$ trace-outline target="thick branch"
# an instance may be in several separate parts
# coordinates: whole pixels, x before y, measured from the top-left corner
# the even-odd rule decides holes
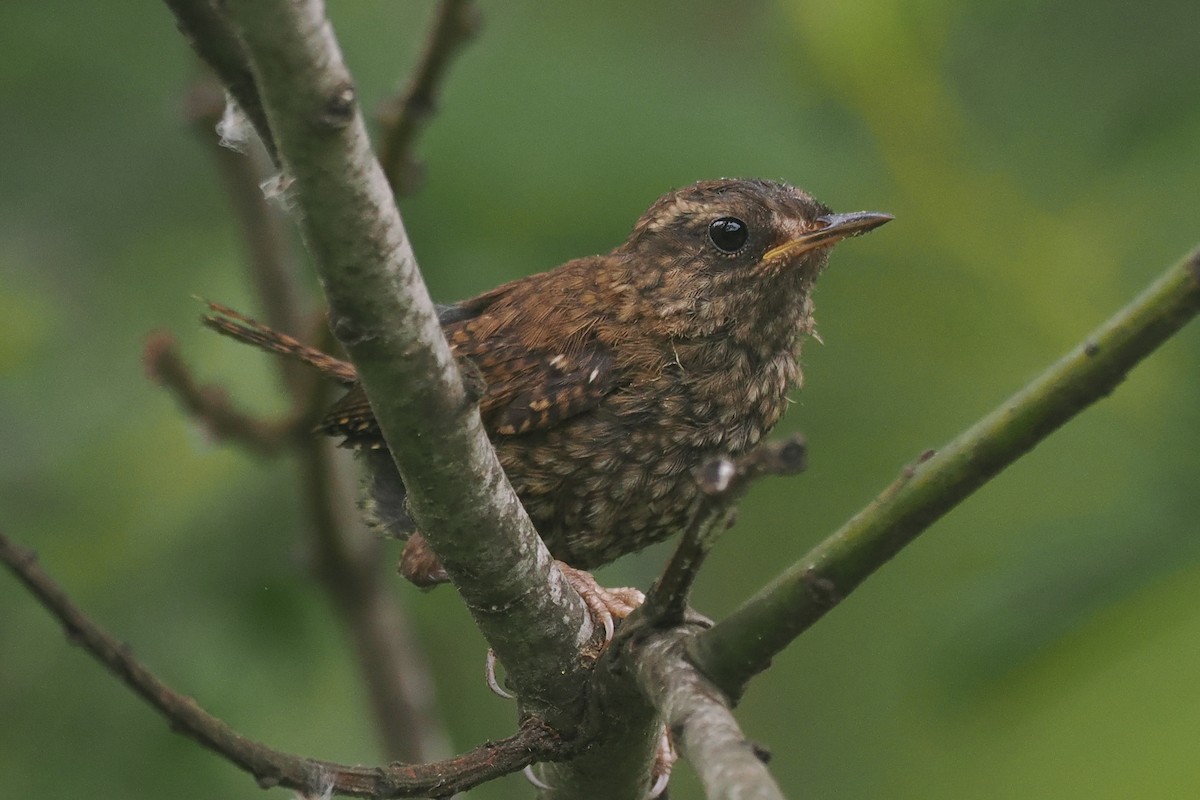
[[[637,652],[635,672],[638,683],[645,695],[656,706],[671,732],[676,745],[697,772],[708,798],[737,798],[741,800],[783,800],[784,796],[766,766],[764,752],[746,739],[732,714],[728,699],[687,659],[685,644],[696,632],[685,627],[651,637]]]
[[[351,80],[319,1],[231,3],[228,11],[244,43],[277,143],[295,207],[329,299],[332,328],[352,358],[408,489],[412,512],[504,665],[509,678],[530,709],[549,714],[553,725],[573,718],[582,699],[578,646],[592,635],[582,602],[561,576],[512,491],[483,430],[475,403],[464,388],[420,274],[385,178],[371,152]]]
[[[432,677],[409,621],[385,579],[389,572],[381,541],[365,531],[355,511],[346,464],[336,459],[330,441],[311,435],[311,429],[328,404],[328,385],[312,370],[295,359],[277,359],[283,383],[292,397],[294,428],[299,435],[288,438],[297,457],[312,549],[311,568],[348,633],[365,686],[384,755],[408,762],[424,762],[450,754],[444,730],[436,713]],[[312,324],[302,299],[294,257],[280,211],[267,202],[259,185],[268,166],[255,148],[243,154],[221,146],[213,130],[225,109],[221,88],[207,79],[196,83],[188,94],[187,110],[222,175],[234,215],[239,222],[247,250],[247,271],[268,324],[279,331],[301,331]],[[241,321],[233,314],[229,321]]]
[[[382,127],[380,162],[396,196],[409,194],[420,181],[422,169],[414,154],[417,139],[436,110],[440,85],[453,59],[476,33],[480,24],[480,12],[472,0],[441,0],[434,23],[417,66],[402,97],[393,98],[380,112]]]
[[[716,626],[697,637],[692,650],[696,662],[730,697],[739,697],[749,679],[766,668],[773,657],[914,538],[979,487],[1089,405],[1111,393],[1135,365],[1189,322],[1200,310],[1200,253],[1199,249],[1169,271],[1056,364],[941,451],[907,469],[901,479],[829,538]]]
[[[582,737],[588,744],[587,749],[575,758],[544,766],[541,774],[548,788],[538,794],[539,800],[582,800],[586,798],[604,798],[608,800],[645,800],[651,787],[650,781],[662,726],[657,710],[631,678],[644,638],[662,633],[646,623],[646,617],[626,619],[617,630],[617,636],[602,655],[591,677],[588,712]]]
[[[61,622],[69,639],[86,650],[168,720],[173,730],[189,737],[252,775],[263,788],[277,785],[316,795],[328,790],[336,794],[375,798],[396,797],[445,797],[518,770],[532,762],[558,759],[566,755],[555,732],[536,718],[527,718],[519,732],[505,740],[487,743],[466,754],[443,762],[420,765],[392,764],[388,766],[372,767],[344,765],[286,754],[246,738],[200,707],[194,699],[177,694],[133,657],[129,647],[114,639],[76,607],[64,591],[38,566],[33,552],[17,546],[0,532],[0,559],[37,599]]]

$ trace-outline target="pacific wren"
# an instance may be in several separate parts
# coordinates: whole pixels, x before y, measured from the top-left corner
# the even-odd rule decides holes
[[[442,327],[457,358],[471,360],[486,383],[479,409],[506,474],[554,557],[572,566],[589,570],[683,530],[697,510],[701,495],[693,471],[715,457],[742,455],[775,426],[788,405],[787,393],[802,377],[797,361],[802,337],[813,332],[812,288],[836,241],[870,231],[893,218],[877,212],[835,214],[799,188],[764,180],[718,180],[698,183],[662,196],[639,218],[627,240],[609,253],[570,261],[553,270],[513,281],[442,310]],[[408,539],[400,571],[420,586],[445,581],[445,575],[404,509],[404,490],[353,367],[239,316],[208,317],[208,324],[239,339],[306,360],[352,387],[319,424],[319,430],[367,454],[375,516],[388,531]]]

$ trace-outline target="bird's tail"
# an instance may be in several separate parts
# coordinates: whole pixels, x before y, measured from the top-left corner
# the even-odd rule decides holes
[[[222,305],[205,301],[210,312],[200,319],[205,326],[238,341],[306,363],[320,371],[325,376],[346,385],[351,385],[357,382],[357,374],[353,365],[302,343],[289,335],[276,331],[255,320]]]

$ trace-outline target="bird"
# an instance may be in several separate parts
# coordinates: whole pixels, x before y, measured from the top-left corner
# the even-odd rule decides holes
[[[753,449],[786,413],[791,389],[801,384],[800,350],[805,338],[815,335],[813,288],[836,242],[871,231],[894,218],[881,212],[834,213],[804,190],[782,182],[754,179],[719,179],[695,183],[663,194],[638,218],[627,238],[608,253],[571,260],[553,269],[514,280],[439,310],[440,323],[456,360],[482,381],[478,411],[510,482],[553,557],[576,570],[591,570],[684,530],[700,511],[703,499],[694,472],[716,457],[738,457]],[[405,543],[399,571],[413,583],[427,588],[449,579],[406,507],[405,490],[353,365],[215,304],[204,324],[236,339],[307,362],[349,388],[318,424],[317,430],[360,452],[367,466],[367,507],[376,525]]]

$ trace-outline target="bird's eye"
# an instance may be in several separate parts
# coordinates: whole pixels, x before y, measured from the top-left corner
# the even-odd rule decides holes
[[[724,253],[731,254],[741,249],[747,242],[749,235],[748,227],[742,220],[732,217],[721,217],[710,223],[708,230],[708,237],[713,246]]]

